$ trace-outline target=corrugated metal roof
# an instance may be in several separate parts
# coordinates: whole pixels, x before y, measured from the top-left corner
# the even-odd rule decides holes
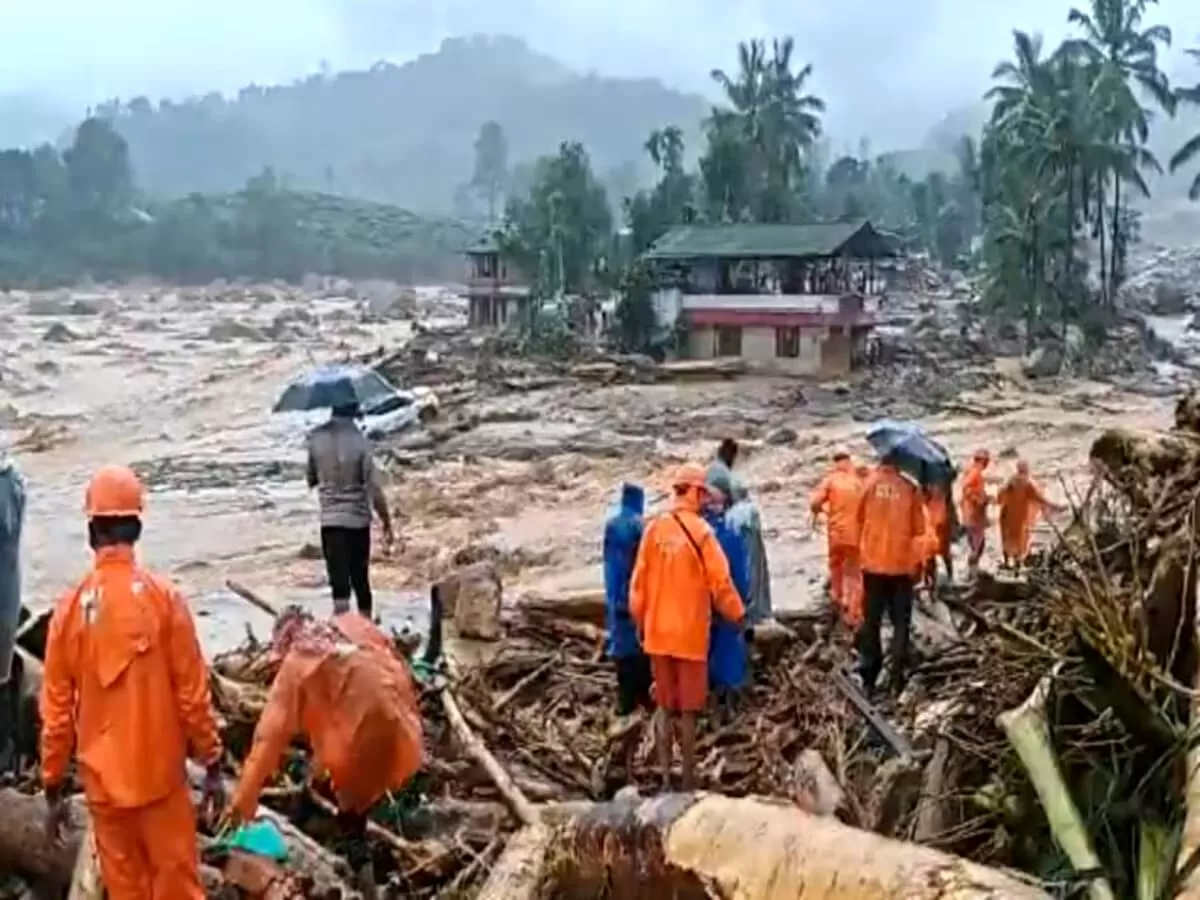
[[[645,258],[662,260],[711,257],[782,258],[838,255],[842,247],[854,237],[887,248],[889,240],[873,228],[869,221],[861,220],[856,222],[797,225],[769,224],[688,225],[673,228],[655,242],[645,254]]]

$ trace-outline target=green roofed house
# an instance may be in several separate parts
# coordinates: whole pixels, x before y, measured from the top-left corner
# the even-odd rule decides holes
[[[484,237],[466,249],[468,264],[467,278],[468,324],[474,328],[502,328],[511,321],[528,319],[531,289],[530,281],[504,256],[493,237]]]
[[[865,358],[869,334],[875,324],[885,279],[876,270],[875,261],[898,254],[896,241],[864,220],[857,222],[798,225],[764,224],[690,225],[676,227],[658,239],[642,257],[651,265],[656,282],[655,305],[660,324],[673,328],[682,325],[687,332],[687,353],[690,358],[740,357],[757,368],[793,374],[838,376],[850,370]]]

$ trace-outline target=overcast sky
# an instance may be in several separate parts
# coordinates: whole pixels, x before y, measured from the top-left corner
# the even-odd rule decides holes
[[[146,95],[153,99],[286,81],[316,70],[323,60],[336,69],[368,66],[381,58],[399,62],[436,48],[444,36],[508,32],[577,68],[621,75],[653,75],[680,87],[710,92],[709,69],[733,64],[736,40],[754,36],[794,35],[799,57],[815,64],[814,89],[828,100],[827,129],[845,142],[867,132],[881,147],[917,143],[947,108],[973,101],[985,89],[992,65],[1009,52],[1013,27],[1045,33],[1048,41],[1063,37],[1069,3],[1056,0],[737,0],[201,0],[0,0],[0,28],[5,50],[0,56],[0,93],[37,93],[67,104],[73,112],[102,98]],[[1200,0],[1161,0],[1154,17],[1175,30],[1176,46],[1200,46]]]

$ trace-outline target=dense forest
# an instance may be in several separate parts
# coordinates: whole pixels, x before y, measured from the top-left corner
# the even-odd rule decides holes
[[[297,279],[309,271],[412,281],[455,278],[461,270],[461,252],[473,233],[456,220],[419,217],[390,205],[289,189],[269,168],[250,178],[237,192],[209,195],[195,194],[164,202],[144,194],[136,184],[126,142],[107,119],[94,117],[84,120],[63,152],[48,144],[32,150],[0,150],[0,286],[67,283],[86,277],[109,280],[149,273],[173,280],[197,282],[224,276]]]
[[[707,110],[705,100],[670,89],[653,79],[628,79],[579,74],[511,37],[446,39],[439,50],[399,66],[382,62],[365,71],[319,72],[290,85],[245,87],[232,99],[215,93],[184,101],[153,101],[145,96],[107,102],[91,112],[111,121],[129,145],[131,160],[143,189],[157,196],[231,192],[268,166],[297,189],[354,196],[395,204],[424,213],[475,214],[481,210],[460,189],[472,163],[472,143],[481,122],[495,120],[509,137],[514,161],[530,161],[570,139],[583,142],[610,190],[618,195],[638,188],[641,136],[666,121],[695,133]]]

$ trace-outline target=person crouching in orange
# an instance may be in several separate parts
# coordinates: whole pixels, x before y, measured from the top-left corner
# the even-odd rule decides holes
[[[970,574],[974,575],[977,570],[985,549],[988,520],[988,508],[992,500],[986,490],[984,473],[990,462],[990,453],[986,450],[977,450],[972,461],[963,475],[961,501],[961,520],[967,534],[969,555],[968,564]]]
[[[859,473],[847,452],[839,451],[834,454],[832,470],[824,477],[813,492],[811,500],[812,523],[815,528],[818,517],[824,512],[827,516],[827,555],[830,584],[830,595],[843,620],[854,630],[863,620],[862,580],[859,563],[859,534],[857,511],[865,480]]]
[[[87,488],[85,506],[94,561],[91,571],[56,603],[49,628],[40,698],[41,732],[41,773],[48,806],[47,828],[52,840],[61,842],[69,815],[64,785],[73,746],[90,815],[102,879],[110,900],[204,900],[199,874],[196,822],[185,765],[188,754],[205,766],[204,815],[214,820],[223,801],[223,784],[219,766],[222,750],[209,693],[209,675],[187,602],[169,582],[138,566],[133,549],[141,534],[144,493],[138,477],[128,468],[109,465],[96,471]]]
[[[705,468],[694,463],[682,466],[673,481],[674,509],[648,521],[638,550],[630,587],[630,610],[645,652],[650,656],[656,704],[656,744],[664,788],[669,789],[675,736],[679,743],[682,760],[684,791],[696,788],[696,715],[706,706],[709,674],[708,660],[711,619],[714,611],[732,624],[743,622],[744,606],[733,583],[727,559],[713,531],[701,516],[708,494]]]
[[[314,772],[326,773],[339,811],[339,825],[349,844],[349,859],[357,873],[363,897],[376,897],[373,867],[366,840],[367,812],[388,792],[402,788],[422,764],[422,729],[416,693],[407,666],[396,656],[392,643],[374,624],[357,612],[342,613],[327,621],[318,621],[295,605],[281,614],[274,628],[272,654],[282,662],[255,731],[252,748],[231,802],[226,824],[234,826],[253,819],[262,788],[275,773],[288,746],[297,735],[305,736],[314,751]]]
[[[1004,568],[1014,568],[1019,572],[1026,560],[1031,546],[1032,530],[1039,516],[1047,511],[1054,512],[1062,511],[1064,508],[1047,500],[1039,487],[1031,477],[1028,463],[1020,459],[1015,473],[998,493],[999,519]]]

